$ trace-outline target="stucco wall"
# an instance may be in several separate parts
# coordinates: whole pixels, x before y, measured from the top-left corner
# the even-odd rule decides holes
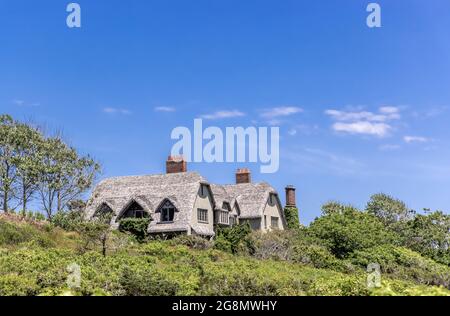
[[[213,231],[214,223],[214,218],[212,198],[209,189],[204,185],[203,192],[202,196],[200,187],[199,189],[194,206],[192,213],[191,225],[196,225],[200,227],[209,228],[210,231]],[[208,223],[198,222],[197,213],[197,209],[208,209]],[[189,231],[188,234],[192,234]]]
[[[279,206],[277,200],[275,196],[274,195],[271,202],[270,198],[269,198],[264,210],[263,214],[264,216],[263,217],[262,230],[266,231],[270,231],[272,230],[271,225],[271,217],[277,217],[278,219],[278,225],[277,229],[283,230],[285,228],[283,224],[282,217],[282,213],[281,215],[282,210]],[[267,221],[267,228],[266,230],[265,223],[265,218]]]

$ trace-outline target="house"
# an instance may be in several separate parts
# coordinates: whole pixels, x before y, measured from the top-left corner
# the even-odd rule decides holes
[[[121,220],[125,218],[151,218],[148,230],[149,234],[156,234],[170,236],[178,234],[197,235],[205,237],[213,237],[218,227],[226,227],[241,223],[248,222],[253,230],[269,231],[275,229],[282,230],[286,228],[286,221],[282,205],[277,191],[267,183],[252,183],[250,170],[246,169],[238,169],[236,173],[236,184],[228,185],[211,184],[197,172],[187,172],[187,164],[182,157],[169,157],[166,163],[166,173],[159,175],[129,176],[112,178],[101,181],[94,190],[86,206],[85,215],[87,219],[92,219],[102,214],[108,213],[112,215],[111,224],[112,228],[118,228]],[[287,200],[295,204],[295,189],[290,186],[286,188]]]

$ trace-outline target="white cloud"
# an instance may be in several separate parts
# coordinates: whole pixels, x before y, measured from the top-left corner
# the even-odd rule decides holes
[[[288,107],[276,107],[271,109],[267,109],[265,110],[261,113],[261,117],[265,118],[270,119],[278,117],[288,116],[299,113],[303,112],[303,109],[302,109],[298,107],[290,106],[286,106]]]
[[[218,119],[233,118],[237,117],[241,117],[245,116],[245,113],[242,112],[237,110],[232,110],[230,111],[224,110],[222,111],[218,111],[214,113],[210,114],[201,115],[200,118],[213,120]]]
[[[409,144],[412,143],[425,143],[430,141],[431,140],[425,137],[417,136],[404,136],[403,138],[405,142]]]
[[[379,113],[375,113],[367,111],[352,112],[335,110],[328,110],[324,113],[328,115],[334,119],[340,121],[358,121],[362,120],[374,122],[384,122],[396,119],[400,119],[399,109],[395,107],[382,107],[379,109]]]
[[[350,123],[345,123],[339,122],[332,125],[333,129],[338,132],[344,132],[352,134],[363,134],[372,135],[380,137],[386,136],[391,128],[388,124],[382,123],[374,123],[366,121],[360,121],[356,122]]]
[[[161,106],[157,107],[156,107],[153,109],[157,112],[174,112],[177,110],[173,107]]]
[[[109,114],[115,114],[130,115],[131,113],[132,112],[126,109],[119,108],[105,107],[107,108],[103,108],[103,112]]]
[[[337,122],[332,125],[333,130],[346,133],[371,135],[381,137],[387,136],[392,127],[388,122],[394,120],[399,120],[401,117],[399,108],[390,106],[384,106],[379,108],[377,113],[366,111],[343,111],[331,109],[325,111],[325,114],[329,116]]]

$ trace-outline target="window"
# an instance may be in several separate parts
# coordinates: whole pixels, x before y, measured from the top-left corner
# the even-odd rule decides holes
[[[114,214],[113,210],[105,203],[104,203],[100,205],[93,216],[94,218],[106,223],[109,223]]]
[[[175,208],[171,202],[167,200],[163,205],[160,210],[161,215],[160,218],[160,222],[171,222],[174,220]]]
[[[229,222],[231,226],[235,225],[236,223],[236,218],[234,216],[230,216],[229,218]]]
[[[139,204],[135,201],[133,201],[123,212],[121,218],[121,219],[126,218],[145,218],[149,217],[149,214],[146,212],[144,210],[140,204]]]
[[[278,225],[278,219],[279,221],[278,217],[271,217],[271,226],[272,228],[276,228],[280,227]]]
[[[266,226],[268,226],[267,219],[267,215],[264,215],[264,225],[265,229],[269,228]]]
[[[204,209],[197,209],[197,216],[198,222],[207,223],[208,223],[208,210]]]
[[[229,222],[229,217],[228,212],[222,211],[220,211],[220,223],[224,224],[228,224]]]

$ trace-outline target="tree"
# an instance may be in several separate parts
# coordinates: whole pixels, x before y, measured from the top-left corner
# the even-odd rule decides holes
[[[81,236],[83,240],[83,250],[88,250],[91,246],[95,246],[100,244],[103,256],[106,256],[107,250],[108,242],[111,232],[111,227],[110,223],[112,219],[113,213],[104,213],[89,222],[85,221],[80,222],[75,229]]]
[[[38,183],[40,176],[40,165],[41,147],[44,140],[43,136],[37,129],[25,124],[18,124],[15,137],[17,141],[17,155],[14,160],[14,163],[16,167],[17,179],[17,194],[16,198],[22,203],[22,214],[26,214],[27,210],[27,205],[28,203],[36,192],[38,188]]]
[[[10,115],[1,115],[0,118],[0,192],[2,207],[5,212],[9,212],[9,202],[13,197],[15,193],[15,187],[17,175],[14,161],[17,151],[15,136],[17,128],[16,123]]]
[[[372,247],[379,245],[392,243],[394,239],[393,234],[387,230],[381,222],[374,216],[365,212],[362,212],[353,207],[341,205],[337,203],[333,203],[333,211],[325,214],[313,222],[307,230],[311,237],[318,238],[337,258],[345,258],[355,251]]]
[[[408,208],[404,202],[382,193],[372,196],[366,207],[367,212],[374,215],[379,218],[382,223],[386,226],[391,226],[407,222],[414,217],[414,212]],[[396,230],[402,230],[400,228]]]
[[[96,176],[100,170],[100,165],[90,157],[80,157],[75,149],[66,145],[59,137],[47,138],[44,144],[41,165],[41,178],[39,182],[39,189],[42,205],[50,219],[55,212],[59,212],[65,210],[70,202],[77,199],[88,189],[92,186]]]
[[[444,213],[440,211],[431,212],[430,210],[426,210],[426,214],[417,214],[412,220],[408,222],[406,229],[402,231],[405,246],[435,260],[436,261],[450,266],[450,215]]]

